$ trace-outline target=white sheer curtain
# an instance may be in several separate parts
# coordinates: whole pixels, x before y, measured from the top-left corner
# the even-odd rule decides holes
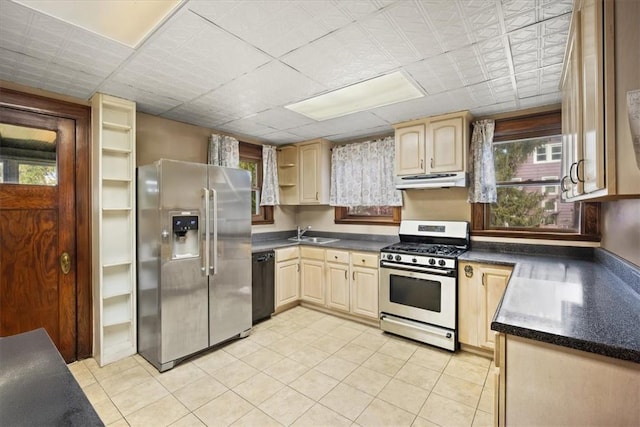
[[[469,186],[468,201],[471,203],[495,203],[497,199],[496,183],[492,143],[493,139],[495,124],[494,120],[484,120],[474,122],[474,126],[471,143],[470,188]]]
[[[263,174],[262,191],[260,205],[263,206],[270,206],[279,205],[279,188],[277,164],[277,151],[275,146],[263,145],[262,150]]]
[[[208,156],[208,164],[227,167],[238,168],[239,166],[239,141],[233,137],[215,134],[212,134],[209,139]]]
[[[334,206],[402,206],[402,194],[394,186],[394,165],[395,153],[394,140],[391,136],[383,139],[333,147],[331,159],[331,184],[329,205]]]

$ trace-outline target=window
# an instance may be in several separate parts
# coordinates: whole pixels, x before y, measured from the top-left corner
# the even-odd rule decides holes
[[[579,240],[599,240],[599,203],[561,202],[560,182],[562,159],[560,112],[550,112],[537,115],[496,120],[493,148],[497,188],[497,202],[492,204],[473,204],[472,227],[474,235],[539,238],[553,238]]]
[[[273,206],[260,206],[260,196],[262,185],[262,173],[263,169],[262,162],[262,146],[239,142],[239,154],[240,158],[239,167],[249,171],[251,175],[251,198],[252,224],[273,224]]]
[[[376,225],[399,225],[401,218],[401,207],[381,206],[359,206],[355,207],[335,207],[335,223],[363,224]]]

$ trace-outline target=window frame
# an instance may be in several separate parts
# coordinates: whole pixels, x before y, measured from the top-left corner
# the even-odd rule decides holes
[[[539,239],[585,241],[600,241],[601,236],[600,221],[600,202],[575,202],[580,204],[580,223],[578,232],[558,230],[549,231],[541,228],[520,228],[500,229],[490,228],[489,214],[490,216],[489,204],[483,203],[471,203],[471,236],[504,237]],[[561,134],[561,110],[555,110],[538,113],[519,115],[515,115],[507,118],[495,119],[494,142],[501,142],[557,135]],[[551,154],[551,148],[547,153]]]
[[[263,175],[262,150],[262,146],[260,145],[252,144],[240,141],[239,144],[239,155],[240,161],[257,162],[257,186],[261,191]],[[259,214],[252,214],[252,225],[274,224],[274,206],[260,206]]]
[[[352,215],[348,213],[348,207],[335,207],[335,216],[334,223],[339,224],[351,224],[374,225],[385,225],[396,226],[400,224],[402,207],[393,207],[393,216],[374,216]]]

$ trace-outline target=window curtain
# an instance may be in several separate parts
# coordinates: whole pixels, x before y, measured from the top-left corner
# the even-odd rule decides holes
[[[277,152],[275,146],[263,145],[262,150],[263,175],[262,190],[260,205],[263,206],[270,206],[279,205],[279,188],[277,164]]]
[[[215,134],[212,134],[209,139],[208,164],[219,166],[237,168],[239,167],[239,141],[233,137]]]
[[[495,123],[494,120],[483,120],[474,122],[474,127],[471,142],[471,153],[470,184],[468,196],[469,203],[495,203],[497,199],[496,183],[492,143],[494,134]]]
[[[395,145],[392,136],[387,138],[359,143],[355,143],[334,147],[331,156],[331,168],[330,205],[347,207],[356,206],[402,206],[402,193],[394,187],[394,177]]]

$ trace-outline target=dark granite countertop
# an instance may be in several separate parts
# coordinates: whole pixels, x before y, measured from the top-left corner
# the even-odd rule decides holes
[[[38,329],[33,331],[0,339],[0,426],[104,426],[98,415],[66,365],[44,329]]]
[[[640,363],[640,273],[635,266],[601,249],[591,250],[591,256],[585,256],[584,251],[574,249],[574,253],[583,252],[577,257],[563,256],[567,253],[556,253],[551,249],[545,254],[527,255],[513,252],[509,253],[489,250],[471,250],[460,257],[459,262],[475,262],[514,265],[514,269],[501,302],[494,317],[491,328],[496,331],[625,360]]]
[[[304,235],[309,236],[338,238],[339,240],[323,244],[291,241],[287,239],[295,235],[295,231],[274,233],[263,238],[254,239],[252,243],[252,251],[253,253],[271,250],[289,246],[297,246],[302,245],[354,251],[379,252],[383,248],[397,241],[397,236],[393,235],[388,236],[384,235],[364,235],[349,233],[341,233],[311,232]]]

